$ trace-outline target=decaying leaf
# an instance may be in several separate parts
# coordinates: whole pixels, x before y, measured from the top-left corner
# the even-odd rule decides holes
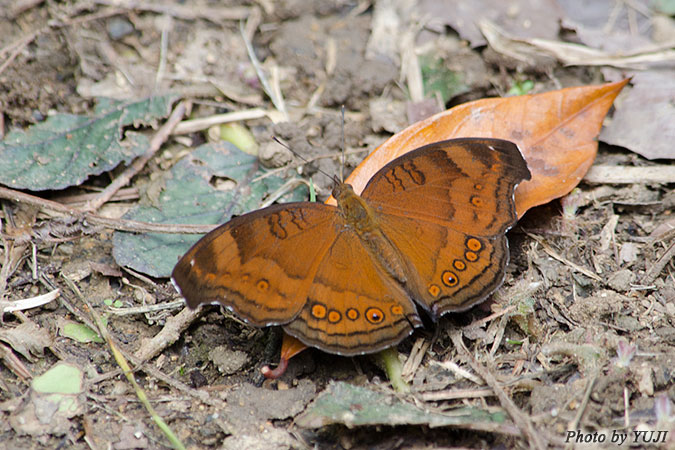
[[[127,102],[119,102],[107,99],[101,99],[92,117],[64,114],[55,115],[25,131],[12,131],[0,143],[0,184],[20,189],[40,190],[61,189],[82,183],[88,176],[100,174],[114,168],[123,161],[128,162],[146,151],[148,144],[147,139],[137,134],[129,134],[125,140],[121,128],[125,126],[146,124],[169,114],[171,105],[177,96],[168,95]]]
[[[52,339],[47,330],[38,326],[32,322],[25,322],[13,328],[6,327],[0,330],[0,340],[6,342],[16,351],[25,357],[29,361],[34,362],[36,356],[42,356],[45,347],[52,345]]]
[[[23,404],[21,408],[10,415],[9,423],[16,433],[37,436],[50,434],[59,435],[67,434],[72,425],[70,419],[75,416],[82,413],[83,372],[77,367],[68,363],[59,362],[40,376],[35,378],[32,383],[29,400]]]
[[[635,74],[632,81],[633,87],[617,102],[616,109],[612,120],[601,134],[601,139],[610,144],[624,147],[649,159],[675,159],[675,107],[675,70],[670,70],[642,72]]]
[[[385,425],[391,426],[400,425],[425,425],[431,427],[435,427],[452,425],[459,426],[471,424],[471,426],[485,429],[496,428],[506,420],[506,413],[499,411],[491,412],[469,407],[456,409],[451,412],[433,412],[403,401],[394,395],[389,393],[376,391],[342,382],[332,382],[301,415],[295,419],[296,424],[302,427],[317,428],[332,424],[343,424],[349,427],[362,426]]]

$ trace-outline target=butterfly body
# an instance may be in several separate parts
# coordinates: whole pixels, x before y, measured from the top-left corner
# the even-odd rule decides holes
[[[531,175],[516,145],[504,140],[475,138],[443,141],[414,150],[386,165],[374,175],[360,196],[347,184],[337,182],[333,191],[338,206],[304,202],[276,205],[237,217],[208,234],[187,252],[174,269],[172,278],[190,307],[213,302],[221,303],[255,326],[282,325],[285,331],[306,344],[333,353],[351,355],[374,352],[396,344],[421,324],[420,308],[434,321],[446,312],[465,310],[484,299],[502,283],[508,258],[508,245],[504,234],[516,221],[513,192],[517,184]]]

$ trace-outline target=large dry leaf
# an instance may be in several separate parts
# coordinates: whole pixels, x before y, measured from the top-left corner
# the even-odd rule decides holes
[[[672,144],[675,140],[675,70],[654,70],[636,73],[633,78],[631,90],[624,94],[618,103],[612,121],[602,132],[601,137],[603,141],[613,145],[622,146],[649,159],[675,159],[675,148]]]
[[[427,144],[452,138],[467,137],[484,137],[501,138],[515,142],[521,150],[532,173],[532,179],[520,184],[516,191],[516,207],[520,217],[530,208],[545,203],[569,193],[579,182],[592,164],[597,152],[597,136],[601,128],[603,120],[613,101],[628,80],[618,82],[601,85],[575,87],[539,94],[504,98],[484,99],[460,105],[414,124],[393,136],[372,152],[352,173],[346,180],[360,193],[374,173],[387,163],[405,153]],[[335,204],[334,198],[330,198],[327,203]]]

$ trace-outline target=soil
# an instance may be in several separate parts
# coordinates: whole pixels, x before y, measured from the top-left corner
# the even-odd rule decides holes
[[[404,361],[420,338],[433,342],[412,378],[413,394],[406,398],[424,408],[445,411],[464,404],[499,409],[500,401],[494,396],[435,401],[412,400],[414,395],[437,390],[480,388],[437,363],[451,361],[468,368],[451,341],[451,331],[461,330],[468,349],[492,371],[511,398],[552,447],[563,447],[570,426],[588,433],[655,429],[675,434],[672,404],[675,400],[675,258],[645,283],[645,275],[673,244],[673,234],[649,238],[673,213],[672,184],[594,185],[583,183],[568,198],[530,210],[509,234],[511,257],[504,286],[488,301],[467,312],[444,317],[435,329],[420,330],[397,347]],[[61,289],[61,299],[41,307],[3,316],[0,333],[29,323],[36,326],[22,352],[19,344],[0,334],[4,364],[0,364],[0,448],[170,448],[168,441],[155,424],[105,344],[77,342],[61,333],[64,321],[80,322],[89,317],[80,297],[104,314],[108,299],[120,300],[124,307],[158,305],[179,299],[168,279],[152,279],[120,269],[112,258],[111,230],[98,228],[70,233],[68,220],[55,218],[21,204],[3,201],[3,300],[17,300],[49,292],[50,285]],[[54,111],[82,114],[91,113],[97,95],[125,98],[174,89],[195,100],[193,117],[259,106],[274,108],[262,90],[241,38],[238,20],[215,19],[204,13],[187,14],[181,6],[192,2],[169,1],[166,16],[142,6],[112,10],[114,2],[37,2],[21,12],[5,4],[0,12],[0,110],[4,118],[4,132],[41,122]],[[278,380],[261,380],[260,367],[277,359],[279,330],[252,328],[220,308],[209,307],[170,345],[134,372],[135,381],[144,389],[156,411],[188,448],[526,448],[532,443],[515,428],[513,433],[478,431],[465,427],[394,426],[301,428],[293,421],[332,381],[342,381],[385,390],[388,377],[372,356],[345,358],[310,349],[293,358],[286,373]],[[407,121],[411,108],[399,58],[367,56],[374,11],[361,1],[210,2],[203,7],[223,14],[244,6],[260,16],[252,42],[267,74],[276,66],[291,121],[275,124],[264,118],[245,122],[261,148],[261,159],[274,167],[293,157],[277,147],[263,158],[263,151],[275,135],[301,156],[339,155],[342,140],[341,105],[347,110],[344,126],[347,171]],[[483,47],[472,48],[449,30],[443,31],[434,50],[450,69],[463,71],[463,87],[440,105],[431,101],[431,112],[473,99],[501,95],[525,79],[533,82],[531,93],[603,81],[601,69],[555,65],[528,71],[499,61]],[[62,360],[84,370],[85,381],[75,414],[48,416],[32,410],[30,378],[18,376],[10,353],[35,377]],[[130,315],[107,315],[109,333],[128,356],[134,354],[181,309],[166,309]],[[652,164],[627,150],[601,144],[598,161],[642,165]],[[302,176],[340,173],[340,161],[337,157],[319,159],[301,168]],[[144,192],[157,171],[167,170],[167,162],[158,155],[131,184]],[[106,186],[111,179],[106,174],[65,192],[73,195]],[[329,196],[333,181],[329,177],[313,176],[320,199]],[[471,325],[513,304],[518,311],[478,326]],[[137,196],[109,207],[116,216],[142,199]],[[163,57],[167,59],[164,77],[156,83],[156,73]],[[162,29],[169,33],[166,54],[161,56]],[[37,35],[20,47],[9,46],[36,31]],[[577,271],[577,265],[592,271],[600,282]],[[35,194],[48,198],[62,198],[64,191]],[[204,140],[203,134],[188,136],[192,147]],[[6,233],[9,220],[15,221],[13,237]]]

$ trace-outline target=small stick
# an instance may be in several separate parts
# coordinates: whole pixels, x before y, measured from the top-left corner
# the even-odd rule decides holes
[[[585,275],[590,278],[600,282],[602,282],[602,278],[597,275],[589,270],[582,267],[570,261],[562,256],[556,252],[547,244],[539,237],[530,233],[526,232],[526,234],[536,240],[540,244],[541,244],[545,252],[550,256],[568,266],[574,270]]]
[[[641,285],[651,285],[661,272],[666,265],[675,257],[675,242],[673,242],[667,250],[649,269],[640,281]]]
[[[205,234],[217,227],[217,225],[162,224],[120,219],[113,219],[101,216],[91,213],[83,213],[81,210],[69,207],[60,203],[38,197],[18,191],[0,186],[0,197],[18,203],[24,203],[36,206],[42,209],[51,211],[79,218],[84,221],[93,224],[120,231],[139,232],[148,232],[174,234]]]

